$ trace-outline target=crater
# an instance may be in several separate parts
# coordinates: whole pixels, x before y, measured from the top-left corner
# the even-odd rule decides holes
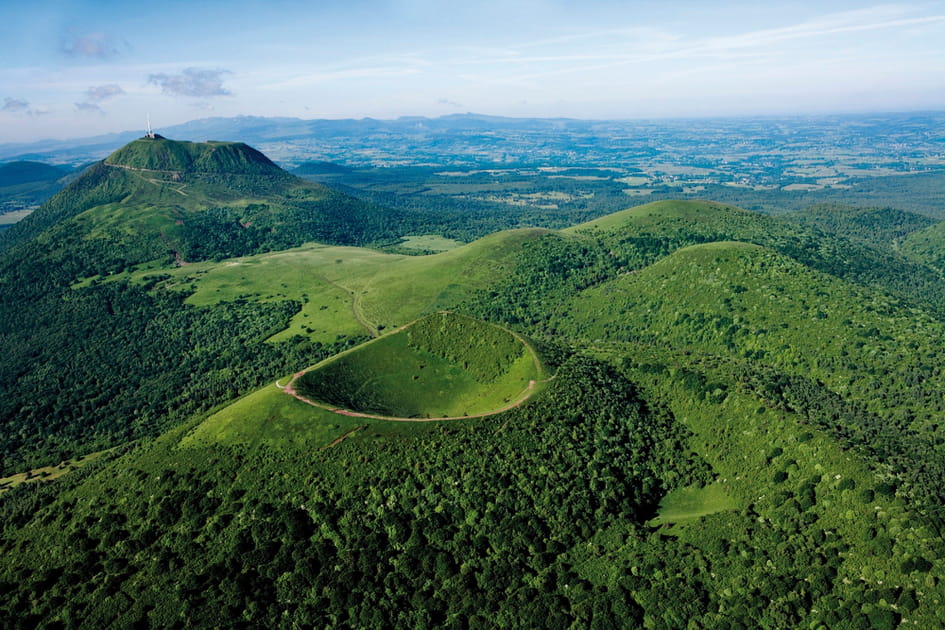
[[[440,312],[418,320],[396,331],[328,359],[296,377],[286,388],[287,392],[310,404],[344,414],[395,420],[440,420],[491,415],[521,404],[533,394],[542,375],[542,366],[535,352],[524,339],[502,327],[449,312]]]

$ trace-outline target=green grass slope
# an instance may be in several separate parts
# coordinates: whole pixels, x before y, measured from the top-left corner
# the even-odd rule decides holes
[[[504,329],[455,314],[446,312],[428,316],[410,324],[405,328],[353,349],[308,371],[294,382],[295,389],[305,398],[331,406],[368,414],[404,418],[436,418],[486,415],[522,401],[534,391],[535,381],[540,380],[540,365],[534,353],[523,341]]]
[[[938,222],[923,229],[911,232],[901,243],[901,251],[909,258],[937,269],[941,273],[945,268],[945,222]]]
[[[545,370],[531,348],[523,341],[502,328],[452,313],[437,313],[412,323],[406,328],[361,345],[309,368],[300,378],[284,377],[214,413],[181,440],[184,446],[221,444],[311,450],[328,446],[340,438],[387,437],[422,435],[430,430],[425,423],[393,422],[332,412],[337,407],[373,415],[409,418],[484,416],[521,403],[538,391]],[[307,404],[284,391],[289,384],[302,396],[323,406]]]
[[[311,244],[289,250],[217,262],[203,262],[157,273],[152,270],[137,272],[131,278],[152,283],[159,278],[162,287],[189,292],[187,303],[204,306],[235,300],[267,302],[289,300],[302,304],[289,327],[273,336],[271,341],[280,341],[302,334],[318,341],[332,342],[340,335],[376,334],[438,310],[454,308],[508,272],[521,249],[549,232],[537,229],[521,229],[497,233],[443,253],[425,256],[408,256],[388,254],[369,249]]]

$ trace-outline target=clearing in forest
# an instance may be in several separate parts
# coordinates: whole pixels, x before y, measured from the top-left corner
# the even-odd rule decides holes
[[[658,516],[648,524],[655,526],[666,524],[682,524],[697,520],[701,517],[735,508],[735,503],[719,483],[713,483],[700,488],[694,487],[679,488],[668,493],[660,503]]]

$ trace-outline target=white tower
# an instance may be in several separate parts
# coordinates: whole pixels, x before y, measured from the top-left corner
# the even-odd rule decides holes
[[[155,138],[155,136],[152,130],[150,122],[150,116],[148,113],[147,118],[147,132],[146,137],[153,139]]]

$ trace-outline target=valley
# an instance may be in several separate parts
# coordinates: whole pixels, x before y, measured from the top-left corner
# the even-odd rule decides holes
[[[741,628],[927,628],[945,625],[945,446],[940,419],[945,407],[945,295],[940,214],[852,204],[787,207],[765,214],[741,208],[728,197],[579,206],[585,186],[609,186],[627,173],[546,171],[543,186],[562,185],[559,196],[532,196],[518,213],[431,203],[427,192],[377,191],[357,169],[308,181],[292,175],[246,144],[137,139],[103,160],[1,237],[0,282],[1,357],[0,449],[3,478],[84,454],[87,463],[51,481],[7,488],[0,500],[0,618],[7,627],[523,627],[536,618],[548,627]],[[423,177],[460,179],[484,196],[495,173],[442,174]],[[458,188],[432,194],[463,199]]]

